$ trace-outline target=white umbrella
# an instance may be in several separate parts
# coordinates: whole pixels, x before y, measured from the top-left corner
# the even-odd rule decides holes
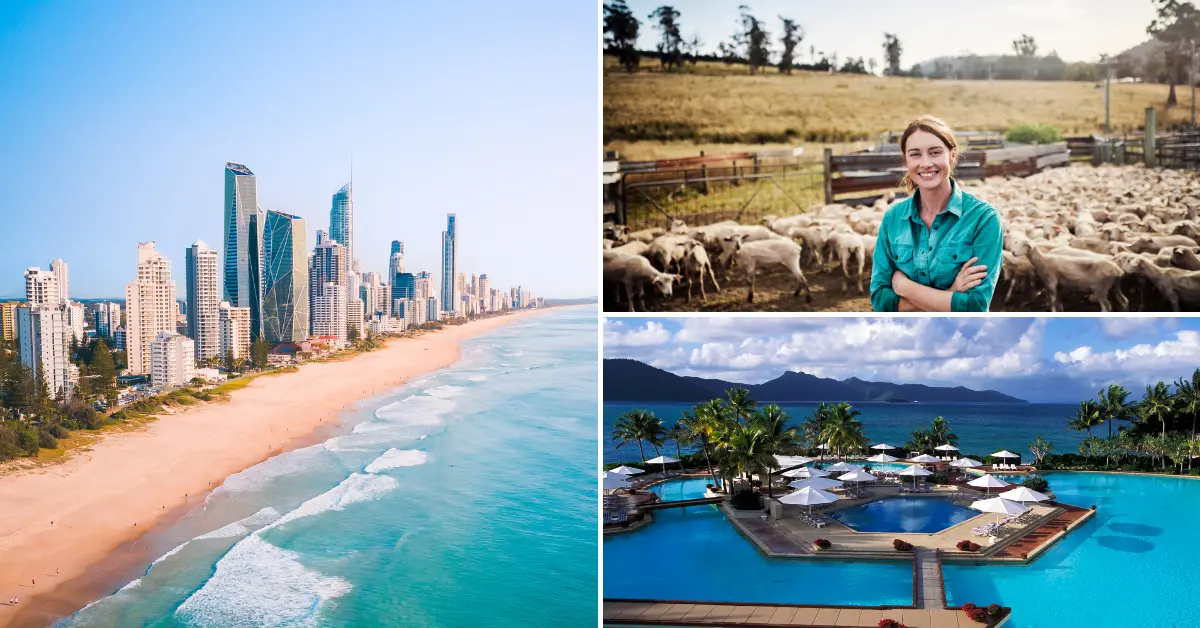
[[[778,468],[785,468],[794,467],[810,463],[814,459],[802,456],[795,456],[775,455],[774,457],[778,464]]]
[[[847,472],[857,470],[861,470],[861,467],[843,462],[839,462],[825,468],[826,471],[835,472]]]
[[[788,484],[790,487],[800,489],[808,487],[824,490],[825,489],[841,487],[843,482],[829,478],[822,477],[810,478],[812,479],[794,481]]]
[[[815,447],[818,449],[825,450],[829,450],[829,446],[825,444],[821,444]]]
[[[613,490],[623,488],[629,488],[631,485],[630,481],[624,476],[619,474],[606,474],[602,479],[602,488],[605,490]]]
[[[663,473],[665,473],[665,465],[669,463],[677,463],[680,461],[672,457],[661,455],[657,457],[646,461],[646,464],[662,464],[663,468]]]
[[[610,470],[607,472],[626,476],[643,473],[644,471],[640,469],[624,465]]]
[[[803,478],[822,477],[829,475],[829,473],[825,471],[811,467],[804,466],[796,469],[792,469],[783,473],[785,477]]]
[[[991,454],[992,457],[1003,458],[1020,458],[1019,454],[1012,453],[1006,450],[1002,450],[1002,451]]]
[[[911,462],[924,463],[935,463],[941,461],[937,458],[926,454],[922,454],[918,456],[910,459]]]
[[[981,477],[968,482],[969,485],[977,487],[984,487],[990,494],[990,488],[1001,488],[1009,485],[1009,484],[996,478],[989,474],[986,474]]]
[[[960,449],[950,444],[946,444],[936,447],[935,446],[935,450],[942,451],[957,451]]]
[[[868,461],[880,463],[884,463],[893,462],[899,459],[884,453],[880,453],[867,459]]]
[[[950,463],[950,466],[961,468],[971,468],[981,466],[982,462],[968,458],[961,458]]]
[[[881,443],[870,447],[870,449],[891,450],[897,448],[892,446],[885,443]]]
[[[1036,491],[1021,486],[1005,492],[998,495],[998,497],[1018,502],[1038,502],[1048,500],[1048,496]]]
[[[831,503],[838,501],[839,497],[831,493],[811,487],[804,487],[779,499],[781,503],[788,504],[807,505],[811,514],[811,505],[819,505]]]
[[[988,512],[1002,514],[1019,514],[1024,512],[1028,509],[1023,505],[1000,497],[975,501],[970,506],[970,508],[984,512]],[[999,516],[996,520],[999,521]]]
[[[912,465],[899,472],[897,475],[902,476],[913,476],[914,489],[916,485],[916,477],[921,476],[929,476],[933,473],[917,465]]]
[[[860,469],[856,469],[838,477],[838,480],[854,482],[856,483],[868,481],[873,481],[877,479],[877,477]]]

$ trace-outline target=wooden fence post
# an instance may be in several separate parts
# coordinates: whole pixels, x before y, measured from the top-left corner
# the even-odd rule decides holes
[[[707,195],[709,194],[707,164],[701,164],[702,190],[702,194]],[[703,157],[706,153],[704,151],[700,151],[700,156]]]
[[[826,205],[833,203],[832,182],[832,148],[826,147],[823,154],[824,164],[824,202]]]
[[[1144,159],[1145,167],[1154,167],[1157,163],[1156,154],[1155,131],[1155,109],[1149,106],[1145,111]]]

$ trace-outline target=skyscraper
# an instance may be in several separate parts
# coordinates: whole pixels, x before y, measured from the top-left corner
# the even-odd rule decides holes
[[[252,321],[251,335],[257,339],[258,331],[254,326],[261,325],[261,279],[259,275],[261,242],[263,224],[257,202],[256,177],[245,165],[227,162],[225,166],[224,237],[224,281],[223,298],[234,306],[250,308]]]
[[[43,305],[57,305],[60,301],[58,283],[58,276],[52,271],[43,270],[37,267],[29,267],[25,273],[26,285],[26,304],[31,307]]]
[[[182,386],[188,383],[193,377],[195,360],[194,349],[194,341],[177,333],[164,331],[159,333],[151,344],[151,383],[154,388],[164,389]]]
[[[220,355],[219,321],[218,307],[221,301],[218,285],[218,253],[201,240],[198,240],[185,250],[187,317],[187,336],[194,341],[194,355],[198,362]],[[112,330],[118,325],[111,325]]]
[[[310,316],[310,334],[320,336],[333,336],[345,342],[347,332],[348,280],[346,275],[348,267],[345,260],[346,250],[339,242],[327,240],[314,249],[310,259],[309,274]]]
[[[17,309],[22,303],[14,300],[9,302],[0,303],[0,338],[6,341],[10,341],[16,339],[17,329]]]
[[[391,295],[393,300],[404,298],[412,299],[416,297],[416,277],[411,273],[406,273],[402,272],[397,274],[392,288]]]
[[[57,277],[58,290],[58,294],[56,302],[67,301],[69,298],[69,291],[68,268],[66,263],[60,257],[51,262],[50,266],[51,272]]]
[[[176,332],[176,286],[171,277],[171,262],[156,251],[153,241],[138,244],[137,279],[126,285],[126,349],[129,375],[148,375],[151,369],[150,345],[160,331]]]
[[[490,301],[491,294],[490,289],[490,283],[487,274],[481,274],[478,278],[478,289],[475,296],[476,301],[480,303],[480,309],[483,311],[491,311],[492,307]]]
[[[228,357],[234,360],[249,357],[251,343],[249,330],[250,326],[250,315],[249,308],[232,307],[228,302],[221,302],[218,307],[220,343],[219,349],[222,360]]]
[[[394,255],[398,253],[402,255],[404,254],[404,245],[402,241],[396,240],[392,240],[390,254]]]
[[[287,342],[298,343],[307,339],[309,331],[309,290],[305,220],[302,218],[271,209],[267,214],[263,240],[265,265],[264,281],[265,287],[263,312],[266,340],[274,343]]]
[[[79,375],[79,370],[70,360],[70,343],[71,335],[66,308],[61,305],[24,305],[17,309],[20,361],[38,376],[42,377],[51,396],[64,399],[69,398]]]
[[[332,205],[330,213],[330,224],[329,237],[343,246],[345,250],[347,270],[353,268],[354,252],[353,229],[353,208],[352,183],[347,183],[332,196]]]
[[[99,303],[95,312],[95,328],[98,336],[104,338],[110,338],[106,344],[111,348],[114,348],[111,339],[116,330],[121,326],[121,307],[119,303],[109,302]]]
[[[457,243],[456,220],[455,214],[451,213],[447,215],[447,229],[442,234],[442,285],[440,301],[444,311],[449,312],[452,316],[459,298],[455,283],[457,275]]]

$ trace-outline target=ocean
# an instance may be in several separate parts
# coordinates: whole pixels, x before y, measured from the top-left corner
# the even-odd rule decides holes
[[[885,403],[854,403],[871,445],[884,442],[901,448],[911,431],[927,424],[938,415],[945,417],[959,438],[959,447],[965,452],[982,456],[1004,448],[1022,455],[1023,462],[1033,459],[1027,445],[1041,434],[1054,445],[1054,451],[1076,453],[1078,445],[1087,434],[1067,429],[1067,417],[1074,414],[1078,404]],[[618,442],[612,440],[612,427],[623,413],[636,409],[652,411],[670,427],[679,419],[682,411],[689,410],[695,404],[675,403],[622,403],[604,403],[603,414],[604,427],[603,458],[605,462],[640,461],[637,445],[632,443],[617,448]],[[798,426],[820,404],[812,403],[780,404],[792,419],[790,424]],[[676,456],[675,443],[669,441],[661,449],[665,455]],[[649,444],[643,443],[648,460],[656,455]],[[1107,425],[1093,430],[1094,435],[1107,435]],[[900,457],[907,454],[891,450],[890,455]]]
[[[141,577],[56,624],[61,627],[122,626],[464,626],[595,625],[598,609],[595,443],[597,395],[596,308],[573,308],[532,317],[463,342],[462,359],[447,369],[422,376],[389,393],[360,401],[349,411],[345,432],[316,445],[282,454],[226,479],[203,504],[148,542],[147,556],[158,556]]]

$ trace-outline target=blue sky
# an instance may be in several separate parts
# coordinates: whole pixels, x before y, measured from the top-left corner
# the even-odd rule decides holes
[[[723,316],[688,318],[606,318],[604,325],[604,358],[633,358],[674,373],[744,383],[761,383],[793,370],[841,380],[852,377],[868,380],[996,390],[1035,402],[1073,402],[1093,396],[1098,389],[1110,383],[1124,384],[1138,397],[1148,382],[1177,380],[1200,368],[1200,318],[896,317],[844,317],[792,318]]]
[[[468,3],[308,2],[7,2],[0,3],[0,139],[0,167],[7,243],[0,250],[0,296],[23,295],[23,271],[61,257],[69,263],[72,297],[117,297],[135,274],[137,242],[153,239],[171,261],[182,292],[184,249],[198,238],[221,250],[224,162],[241,161],[257,174],[260,206],[304,216],[310,236],[327,227],[332,194],[347,181],[354,161],[356,254],[366,271],[385,271],[391,240],[405,241],[409,270],[436,270],[446,212],[458,213],[461,269],[488,274],[495,288],[520,284],[541,297],[595,296],[597,179],[599,164],[597,7],[587,2]]]
[[[758,0],[741,3],[718,0],[680,0],[671,3],[681,14],[681,33],[687,41],[698,34],[706,51],[715,53],[720,42],[728,40],[738,27],[738,4],[748,4],[754,16],[763,21],[777,52],[782,31],[779,15],[795,20],[805,29],[802,63],[809,60],[809,45],[827,53],[837,52],[841,61],[849,56],[882,59],[884,32],[895,33],[903,45],[902,66],[906,70],[915,63],[968,50],[981,55],[1011,53],[1011,42],[1027,32],[1039,43],[1039,53],[1055,50],[1065,61],[1096,61],[1101,53],[1115,54],[1148,40],[1145,29],[1155,16],[1152,0],[1012,0],[919,4],[880,0],[856,0],[852,2],[820,2],[809,0]],[[659,0],[627,0],[627,4],[642,23],[639,33],[639,48],[653,51],[660,35],[649,15],[665,1]]]

